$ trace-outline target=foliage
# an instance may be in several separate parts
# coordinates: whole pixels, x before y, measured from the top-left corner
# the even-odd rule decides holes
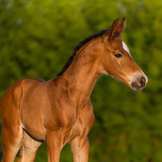
[[[116,0],[112,1],[102,0],[70,0],[49,0],[45,1],[41,0],[0,0],[0,88],[0,98],[10,85],[17,80],[23,78],[41,78],[47,80],[56,77],[72,53],[77,43],[93,33],[109,27],[114,19],[127,17],[127,26],[123,34],[122,38],[128,46],[135,60],[147,75],[149,80],[146,88],[137,94],[133,92],[123,84],[115,81],[110,77],[104,76],[100,76],[94,88],[91,98],[93,104],[96,121],[89,135],[90,143],[90,153],[89,162],[117,162],[121,161],[128,162],[158,162],[162,161],[162,111],[161,106],[162,102],[161,98],[162,88],[161,79],[162,81],[162,75],[161,71],[162,67],[162,48],[161,44],[162,36],[161,28],[162,24],[162,2],[157,0],[151,2],[146,0]],[[38,151],[36,162],[47,161],[46,144],[45,142]],[[73,160],[68,145],[63,150],[60,161],[68,162]]]

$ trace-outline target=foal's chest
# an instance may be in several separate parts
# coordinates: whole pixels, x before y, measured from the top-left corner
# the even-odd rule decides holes
[[[85,141],[83,141],[88,134],[90,130],[94,123],[95,119],[95,118],[92,107],[91,107],[88,112],[84,112],[84,110],[76,120],[72,127],[70,128],[64,128],[63,133],[63,145],[67,143],[71,142],[71,140],[77,137],[77,139],[78,137],[81,144],[83,144],[81,143]]]
[[[64,146],[67,142],[68,143],[73,139],[78,136],[79,137],[81,137],[84,133],[86,128],[85,127],[82,122],[81,118],[78,118],[74,124],[71,128],[63,128],[62,133],[63,136],[62,143]],[[87,135],[86,133],[85,137]]]

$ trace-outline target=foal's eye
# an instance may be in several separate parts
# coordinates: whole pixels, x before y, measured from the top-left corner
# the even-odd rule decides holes
[[[117,58],[121,58],[122,56],[122,55],[118,53],[118,54],[113,55]]]

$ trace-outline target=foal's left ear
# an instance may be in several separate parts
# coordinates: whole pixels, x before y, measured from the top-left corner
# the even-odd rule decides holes
[[[104,42],[108,40],[113,40],[115,36],[115,34],[117,30],[119,22],[119,19],[118,19],[114,20],[114,21],[109,29],[104,33],[103,38]]]

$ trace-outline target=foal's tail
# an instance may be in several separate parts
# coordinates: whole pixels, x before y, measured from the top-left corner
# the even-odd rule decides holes
[[[22,153],[21,152],[22,146],[21,146],[19,151],[17,152],[16,157],[21,158],[22,157]]]
[[[18,152],[17,151],[16,157],[18,158],[17,161],[17,162],[21,162],[22,152],[22,146]]]

